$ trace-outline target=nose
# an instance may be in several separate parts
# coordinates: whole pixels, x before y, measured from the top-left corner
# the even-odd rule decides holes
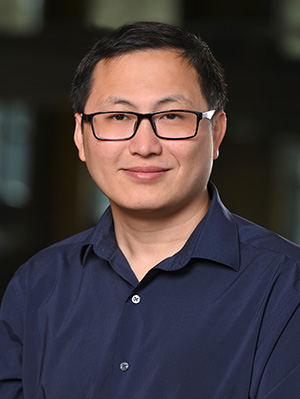
[[[156,136],[154,132],[151,124],[149,120],[145,118],[141,120],[136,133],[134,137],[129,140],[129,150],[132,155],[139,155],[143,157],[147,157],[153,155],[160,155],[162,151],[162,144],[160,139]]]

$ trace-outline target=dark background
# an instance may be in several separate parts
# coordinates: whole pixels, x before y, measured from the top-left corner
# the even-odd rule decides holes
[[[0,17],[0,253],[0,299],[13,272],[39,249],[95,224],[106,203],[94,187],[85,169],[78,159],[72,139],[74,124],[69,98],[70,85],[76,66],[91,44],[108,30],[109,23],[96,27],[88,19],[90,1],[76,0],[44,0],[40,16],[40,28],[24,31],[5,27]],[[199,34],[208,42],[216,57],[224,67],[229,90],[228,119],[228,131],[213,173],[213,180],[218,187],[223,201],[229,209],[300,244],[300,131],[299,127],[300,51],[300,6],[297,1],[254,0],[243,2],[233,0],[206,2],[190,0],[176,2],[178,23],[189,30]],[[11,13],[7,6],[19,1],[0,0],[0,14]],[[131,16],[129,6],[127,15],[123,22],[137,20]],[[158,19],[173,23],[166,17],[158,15]],[[168,4],[171,16],[172,0]],[[144,13],[139,19],[148,19]]]

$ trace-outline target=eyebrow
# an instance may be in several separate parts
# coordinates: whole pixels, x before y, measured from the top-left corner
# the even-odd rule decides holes
[[[162,99],[163,100],[158,101],[157,105],[162,105],[174,102],[179,102],[187,104],[189,106],[193,106],[193,105],[192,101],[181,94],[174,94],[167,97]]]
[[[184,103],[188,106],[193,106],[193,105],[192,101],[181,94],[173,94],[164,98],[163,98],[155,103],[155,107],[159,107],[170,103],[177,102]],[[123,105],[135,108],[136,106],[135,104],[128,100],[124,98],[116,96],[108,96],[102,103],[102,105]]]
[[[105,99],[105,100],[100,103],[103,105],[107,105],[105,104],[112,105],[125,105],[129,106],[134,107],[134,104],[124,98],[115,96],[110,96]]]

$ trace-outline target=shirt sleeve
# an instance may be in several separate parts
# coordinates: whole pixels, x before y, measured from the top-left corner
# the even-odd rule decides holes
[[[262,324],[260,336],[258,341],[253,373],[253,381],[251,398],[260,399],[300,399],[300,285],[300,268],[297,264],[292,270],[284,271],[275,281],[268,299]]]
[[[0,316],[0,399],[23,399],[22,378],[23,329],[24,301],[24,298],[23,301],[19,292],[18,292],[15,280],[13,279],[8,286],[1,305]]]

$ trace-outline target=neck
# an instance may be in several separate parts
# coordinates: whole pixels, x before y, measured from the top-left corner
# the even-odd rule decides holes
[[[180,212],[166,214],[165,212],[150,212],[146,213],[141,211],[137,212],[121,209],[112,203],[111,205],[114,222],[116,239],[120,248],[125,256],[137,278],[140,281],[150,269],[163,260],[177,253],[184,245],[198,224],[205,215],[209,208],[210,202],[208,194],[206,192],[205,199],[195,208],[184,207]]]

